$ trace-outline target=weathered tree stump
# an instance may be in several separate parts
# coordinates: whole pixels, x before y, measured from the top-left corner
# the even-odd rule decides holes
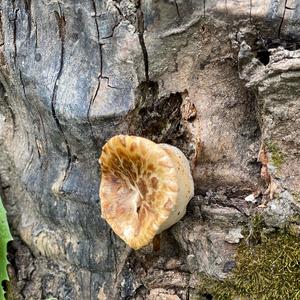
[[[59,1],[2,0],[0,132],[0,173],[4,199],[15,240],[11,246],[11,259],[15,274],[17,299],[45,299],[50,296],[60,299],[191,299],[197,292],[198,272],[223,279],[234,266],[235,251],[242,236],[242,229],[257,211],[261,211],[269,227],[279,227],[299,211],[300,182],[299,177],[300,149],[300,51],[300,5],[298,1],[212,0],[202,1],[66,0]],[[100,216],[98,191],[100,178],[98,160],[102,146],[108,138],[119,133],[137,135],[179,147],[188,157],[192,166],[196,193],[183,220],[162,234],[161,251],[153,252],[151,246],[134,252],[118,239]],[[257,196],[256,203],[247,202],[244,198],[253,193]],[[267,208],[258,208],[262,202]],[[268,188],[267,194],[261,195]]]

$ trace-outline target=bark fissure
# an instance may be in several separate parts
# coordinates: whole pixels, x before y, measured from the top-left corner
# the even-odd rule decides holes
[[[35,139],[35,143],[38,155],[39,160],[41,160],[41,152],[40,152],[37,140],[36,136]]]
[[[17,53],[17,22],[16,24],[18,16],[19,8],[16,9],[15,6],[15,0],[13,0],[12,4],[13,6],[14,15],[13,19],[9,20],[13,22],[13,46],[14,50],[13,59],[15,65],[16,65]]]
[[[101,17],[101,15],[98,15],[97,8],[95,0],[92,0],[93,13],[95,25],[97,36],[98,48],[98,52],[100,63],[100,70],[98,78],[98,83],[94,94],[90,101],[87,112],[87,118],[90,129],[91,135],[95,146],[98,147],[98,146],[95,134],[93,129],[92,122],[90,116],[91,109],[100,89],[101,83],[101,79],[104,79],[108,81],[108,87],[116,89],[119,89],[109,84],[109,77],[105,76],[103,76],[103,51],[102,49],[103,43],[101,43],[101,39],[107,39],[112,37],[114,33],[115,28],[119,25],[119,22],[113,26],[111,35],[101,38],[99,28],[99,23],[97,19],[97,17]]]
[[[100,87],[103,69],[103,63],[102,48],[102,44],[100,41],[100,37],[99,26],[97,18],[97,9],[96,5],[95,0],[92,0],[93,13],[95,17],[94,21],[97,35],[98,49],[98,53],[100,61],[100,73],[98,76],[98,81],[97,85],[96,90],[89,103],[88,109],[87,112],[87,119],[90,129],[90,130],[94,145],[97,147],[97,143],[96,136],[95,136],[92,124],[90,117],[90,112],[93,104],[98,94]]]
[[[143,56],[144,63],[145,75],[146,82],[149,82],[149,61],[148,54],[144,38],[144,19],[143,12],[141,6],[141,1],[139,0],[137,3],[137,26],[139,42],[140,44]]]
[[[181,18],[179,8],[176,0],[174,2],[174,3],[178,17],[179,18]]]
[[[284,20],[287,7],[287,1],[289,0],[285,0],[283,13],[281,19],[280,24],[278,30],[278,38],[281,38],[281,31]]]
[[[65,46],[65,18],[63,13],[62,13],[60,5],[59,4],[60,12],[55,11],[55,16],[56,16],[59,34],[60,42],[61,40],[60,59],[60,63],[58,72],[55,80],[54,85],[51,101],[51,111],[57,127],[61,134],[63,138],[66,149],[67,159],[67,164],[65,169],[63,178],[61,184],[61,186],[66,179],[69,173],[71,168],[72,158],[71,150],[70,146],[63,129],[59,120],[57,116],[56,109],[57,92],[59,84],[59,80],[62,74],[64,64]]]
[[[114,4],[114,6],[118,12],[120,16],[124,17],[118,5]]]
[[[110,34],[107,36],[100,38],[103,40],[108,39],[113,37],[115,29],[119,26],[120,22],[116,22],[118,23],[114,24],[111,30],[112,31],[111,34]]]
[[[98,79],[102,77],[103,71],[103,64],[102,49],[102,45],[103,45],[100,41],[100,34],[98,21],[96,17],[95,18],[95,24],[97,35],[98,46],[98,50],[100,61],[100,74],[98,78]],[[92,0],[93,8],[95,16],[97,16],[97,9],[96,5],[95,0]]]
[[[38,47],[38,36],[37,27],[37,23],[35,23],[35,51]]]
[[[251,25],[252,23],[252,0],[250,0],[249,16],[249,21]]]
[[[26,13],[27,11],[28,21],[28,27],[27,38],[29,38],[31,33],[32,27],[32,22],[31,5],[31,0],[25,0],[24,2]]]
[[[122,90],[123,88],[112,86],[110,83],[110,78],[106,76],[102,76],[101,79],[103,79],[107,81],[107,86],[113,89]]]

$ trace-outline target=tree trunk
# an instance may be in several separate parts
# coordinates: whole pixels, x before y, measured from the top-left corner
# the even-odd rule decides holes
[[[10,247],[11,272],[17,299],[46,299],[51,296],[61,299],[196,299],[199,272],[222,280],[234,267],[235,254],[243,235],[242,230],[259,211],[270,229],[285,226],[299,211],[300,115],[300,43],[300,5],[298,1],[214,0],[201,1],[77,0],[40,1],[22,0],[2,0],[0,142],[0,172],[4,201],[15,240]],[[155,252],[150,245],[138,251],[131,251],[112,231],[100,215],[98,190],[100,179],[98,160],[102,145],[112,136],[120,133],[143,136],[160,143],[168,143],[179,147],[189,159],[192,168],[196,195],[190,202],[186,217],[162,234],[160,251]]]

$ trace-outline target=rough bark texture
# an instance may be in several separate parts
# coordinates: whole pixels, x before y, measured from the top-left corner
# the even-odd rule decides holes
[[[60,299],[194,299],[197,292],[198,273],[203,272],[221,279],[234,267],[235,250],[242,236],[242,231],[256,211],[261,211],[269,227],[281,227],[299,212],[300,184],[299,174],[300,154],[300,49],[300,6],[299,1],[213,0],[202,1],[66,0],[53,1],[3,0],[1,13],[2,31],[1,41],[0,164],[1,185],[10,223],[16,239],[11,246],[11,260],[17,288],[17,299],[45,299],[50,296]],[[160,251],[153,253],[151,245],[139,251],[131,251],[113,233],[100,215],[98,191],[100,174],[97,160],[102,146],[108,138],[119,133],[140,135],[158,142],[170,143],[182,149],[189,158],[193,171],[196,193],[189,205],[187,214],[180,222],[162,234]],[[253,192],[257,196],[251,203],[244,200]]]

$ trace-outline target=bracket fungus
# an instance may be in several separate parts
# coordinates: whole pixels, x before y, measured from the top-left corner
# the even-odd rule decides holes
[[[100,189],[101,208],[102,216],[109,224],[115,233],[131,247],[136,250],[150,243],[155,235],[170,227],[181,219],[185,214],[187,204],[194,194],[194,185],[188,160],[178,148],[165,144],[157,144],[145,138],[125,135],[118,135],[111,138],[103,147],[99,161],[101,166],[102,174]]]

